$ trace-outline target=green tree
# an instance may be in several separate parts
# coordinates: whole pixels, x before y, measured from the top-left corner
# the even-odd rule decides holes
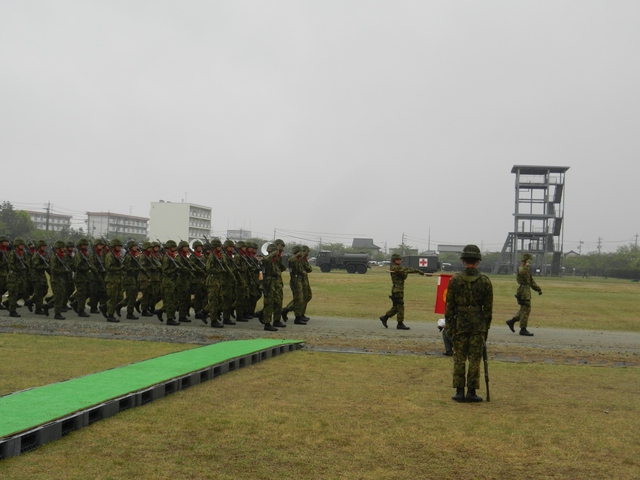
[[[28,213],[23,211],[15,211],[11,203],[4,201],[0,207],[0,232],[12,238],[28,236],[34,229],[34,225]]]

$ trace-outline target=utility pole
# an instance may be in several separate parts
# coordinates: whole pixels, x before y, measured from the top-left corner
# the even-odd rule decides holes
[[[405,256],[405,235],[403,231],[402,235],[402,239],[401,243],[402,247],[402,255]]]
[[[601,252],[601,244],[602,238],[600,237],[598,237],[598,247],[597,245],[598,254],[602,253]]]
[[[50,200],[46,205],[46,222],[45,231],[49,231],[50,215],[50,208],[51,210]]]
[[[581,239],[579,242],[578,250],[579,248],[579,255],[581,255],[581,250],[583,242],[584,243]]]

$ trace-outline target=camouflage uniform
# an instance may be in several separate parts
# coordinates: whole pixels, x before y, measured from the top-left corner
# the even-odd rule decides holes
[[[7,292],[8,288],[7,285],[7,281],[9,270],[9,254],[10,252],[8,248],[9,243],[9,239],[5,236],[1,236],[0,239],[0,302],[2,302],[3,295]],[[5,308],[3,304],[0,308]]]
[[[520,335],[529,336],[534,336],[527,329],[529,316],[531,311],[531,291],[532,289],[541,295],[542,291],[533,278],[530,272],[532,258],[531,254],[525,253],[521,259],[521,265],[518,269],[516,280],[519,285],[516,296],[517,301],[520,306],[519,312],[510,320],[506,322],[510,329],[514,331],[513,327],[515,323],[520,322]]]
[[[222,306],[223,324],[233,325],[236,323],[231,318],[232,313],[236,306],[237,294],[236,296],[239,275],[237,266],[234,261],[230,251],[233,246],[233,241],[227,239],[223,244],[223,250],[221,254],[221,259],[226,269],[224,277],[224,285],[222,293]]]
[[[188,256],[189,252],[189,245],[187,241],[181,241],[178,245],[178,254],[175,258],[180,268],[176,281],[176,291],[178,303],[178,314],[180,322],[189,322],[192,320],[188,319],[191,301],[191,284],[194,278],[194,269]]]
[[[211,327],[218,328],[224,327],[220,320],[220,316],[222,312],[223,300],[223,291],[225,278],[227,273],[222,258],[221,250],[222,246],[221,242],[217,239],[213,239],[212,244],[213,250],[207,259],[206,268],[207,275],[205,283],[207,290],[207,304],[204,310],[201,314],[201,318],[206,319],[207,313],[211,318]]]
[[[9,273],[7,281],[8,293],[8,309],[11,317],[20,317],[16,310],[18,305],[17,303],[19,299],[28,300],[27,291],[27,284],[29,272],[28,265],[26,261],[24,252],[25,242],[19,238],[14,241],[14,248],[8,255],[8,261]]]
[[[304,293],[303,276],[305,273],[303,262],[304,254],[301,247],[296,245],[292,250],[292,254],[287,261],[290,274],[290,286],[292,293],[292,299],[283,310],[283,319],[285,319],[288,312],[293,311],[296,319],[303,319],[303,310],[305,305],[304,300]]]
[[[177,250],[172,249],[177,247],[176,241],[170,240],[165,243],[165,254],[162,259],[162,280],[161,285],[163,301],[163,309],[167,315],[167,325],[181,325],[175,319],[175,315],[178,308],[178,296],[176,292],[176,286],[178,278],[181,273],[181,267],[177,261]],[[159,311],[159,317],[161,320],[161,311]]]
[[[86,302],[90,292],[91,285],[93,281],[93,275],[94,268],[90,262],[87,251],[88,243],[87,239],[82,238],[78,242],[78,249],[73,259],[75,274],[74,282],[75,282],[76,295],[74,303],[78,315],[82,317],[86,317],[90,316],[85,311]]]
[[[51,287],[53,295],[53,303],[55,314],[55,318],[61,320],[65,318],[61,314],[65,305],[67,288],[66,283],[68,280],[70,268],[67,264],[68,260],[66,256],[64,241],[56,241],[54,245],[55,251],[49,260],[50,268],[49,272],[50,274]]]
[[[391,258],[393,263],[390,268],[390,272],[392,283],[392,289],[391,293],[392,307],[380,319],[385,327],[387,327],[387,320],[397,314],[397,329],[410,329],[404,323],[404,283],[409,274],[416,273],[424,277],[425,273],[417,269],[403,266],[399,264],[394,263],[403,258],[398,254],[393,254]]]
[[[104,253],[103,248],[106,243],[102,239],[96,240],[89,258],[94,270],[94,273],[91,278],[89,299],[88,304],[90,308],[90,313],[99,313],[98,305],[106,305],[107,297],[105,281],[106,270],[104,266]]]
[[[140,263],[143,269],[138,276],[138,282],[142,295],[140,302],[141,315],[147,317],[152,316],[155,309],[155,305],[159,302],[160,298],[161,268],[161,262],[153,250],[158,243],[145,242],[143,245],[143,252],[139,257]]]
[[[301,273],[302,277],[303,303],[302,312],[302,317],[306,320],[310,319],[306,315],[306,311],[308,303],[312,300],[312,292],[309,281],[308,274],[312,272],[313,268],[308,262],[309,248],[305,245],[302,246],[303,254],[302,269]]]
[[[138,297],[139,290],[138,280],[139,276],[144,273],[137,258],[139,253],[135,241],[131,240],[127,244],[127,250],[123,260],[123,289],[125,293],[124,303],[127,308],[127,314],[126,318],[134,320],[139,318],[134,314],[134,310]]]
[[[455,274],[451,279],[448,286],[446,298],[445,323],[453,345],[453,387],[457,389],[458,393],[453,400],[463,401],[465,382],[465,367],[468,359],[469,365],[466,377],[466,385],[469,390],[466,401],[482,401],[475,394],[475,390],[479,388],[480,364],[483,355],[484,345],[492,319],[493,297],[492,284],[488,277],[480,273],[476,268],[468,266],[463,271]],[[463,251],[463,260],[470,264],[482,258],[477,246],[468,244]]]
[[[264,293],[264,305],[262,313],[262,320],[266,327],[271,327],[273,322],[279,319],[282,307],[282,295],[283,285],[281,276],[282,272],[278,264],[279,252],[277,248],[274,244],[270,244],[268,249],[269,253],[267,257],[263,259],[262,265],[263,269]]]
[[[117,323],[119,320],[115,319],[116,308],[123,299],[123,283],[124,271],[123,260],[120,252],[117,247],[122,247],[122,241],[115,239],[111,241],[110,252],[106,255],[104,265],[106,270],[105,281],[107,296],[106,310],[105,313],[108,321]]]
[[[48,291],[48,283],[46,273],[49,269],[49,264],[44,255],[47,244],[43,239],[36,242],[36,253],[32,256],[31,265],[31,277],[34,290],[32,297],[32,300],[35,307],[35,313],[40,315],[45,313],[48,317],[48,306],[45,305],[44,298]]]
[[[255,315],[257,302],[258,302],[262,295],[261,283],[262,271],[262,267],[259,260],[255,257],[258,247],[258,245],[254,243],[247,243],[247,249],[248,257],[252,265],[250,269],[249,284],[249,296],[247,313],[251,315]]]
[[[194,275],[191,281],[191,292],[193,295],[192,305],[195,312],[202,311],[205,307],[207,302],[206,275],[206,259],[202,251],[203,243],[197,240],[193,244],[193,250],[189,259],[194,270],[193,271]]]
[[[236,313],[237,321],[247,321],[253,317],[248,315],[250,308],[249,302],[251,275],[251,266],[247,257],[246,248],[246,243],[240,240],[236,245],[236,252],[233,259],[237,267]]]
[[[67,249],[66,254],[68,261],[69,270],[67,273],[67,278],[65,296],[65,300],[63,310],[66,310],[69,302],[72,298],[75,290],[74,278],[75,274],[75,267],[74,263],[75,253],[75,243],[70,241],[65,244]]]

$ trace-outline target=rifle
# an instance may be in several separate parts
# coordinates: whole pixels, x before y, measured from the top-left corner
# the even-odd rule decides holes
[[[173,257],[173,256],[168,253],[166,249],[160,241],[158,238],[157,241],[160,247],[162,254],[170,259],[170,260],[176,268],[176,269],[181,270],[183,269],[176,261]]]
[[[95,252],[95,248],[91,242],[90,245],[92,253],[96,258],[98,264],[100,267],[102,273],[106,272],[106,270],[103,264],[99,254]]]
[[[125,256],[125,258],[128,254],[135,262],[141,271],[144,272],[147,277],[150,278],[151,276],[147,270],[141,264],[137,257],[131,253],[130,249],[126,249]]]
[[[216,259],[221,269],[221,271],[226,272],[227,270],[222,261],[218,256],[214,247],[212,245],[213,250],[211,255],[215,256]],[[210,244],[210,241],[207,239],[206,235],[203,235],[204,238],[206,242]]]
[[[83,254],[82,250],[79,247],[77,243],[78,242],[74,242],[75,247],[77,251],[77,254],[81,256],[85,261],[88,266],[90,271],[93,272],[94,272],[95,269],[94,268],[91,264],[87,256]]]
[[[17,253],[16,248],[13,244],[13,240],[12,242],[10,238],[10,247],[13,252],[15,257],[19,262],[21,265],[23,270],[27,270],[27,267],[22,257]]]
[[[489,378],[488,371],[488,358],[486,344],[486,339],[483,343],[483,355],[484,369],[484,373],[486,388],[486,398],[487,402],[490,402]]]

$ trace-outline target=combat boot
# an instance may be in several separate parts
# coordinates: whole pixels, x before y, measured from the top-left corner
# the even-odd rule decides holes
[[[482,402],[483,400],[481,396],[476,395],[476,390],[471,388],[469,388],[465,400],[468,402]]]
[[[136,320],[140,318],[132,313],[128,313],[126,316],[126,319]]]
[[[287,309],[286,307],[282,309],[281,314],[282,321],[287,322],[288,320],[287,314],[289,313],[289,309]]]
[[[12,317],[18,318],[22,316],[14,310],[15,311],[10,311],[9,316]]]
[[[107,313],[106,315],[107,308],[106,304],[100,304],[99,307],[100,311],[105,318],[107,318]]]
[[[411,328],[407,326],[402,322],[398,322],[397,327],[397,329],[402,330],[408,330]]]
[[[61,313],[57,313],[54,315],[54,319],[59,320],[65,320],[65,317],[60,314]]]
[[[83,311],[78,312],[78,316],[81,317],[86,318],[91,316],[88,314],[83,310]]]
[[[264,330],[267,331],[278,331],[278,329],[270,324],[265,324],[264,326]]]
[[[302,325],[306,325],[307,324],[302,317],[296,317],[294,321],[294,324]]]
[[[107,322],[115,323],[119,323],[121,321],[112,316],[108,316],[107,318]]]
[[[463,387],[460,387],[456,388],[456,394],[450,398],[452,398],[452,400],[459,402],[464,402],[465,400],[464,393],[464,389]]]
[[[180,324],[180,322],[175,320],[174,318],[170,318],[172,319],[167,319],[166,325],[179,326]]]
[[[387,320],[390,318],[386,315],[384,315],[380,317],[379,318],[385,328],[388,328]]]
[[[213,319],[212,317],[211,322],[211,327],[216,328],[224,328],[224,326],[220,321],[219,319]]]
[[[286,328],[287,325],[282,322],[279,320],[273,323],[274,328],[275,327],[284,328]]]
[[[518,321],[516,318],[512,318],[511,320],[506,321],[506,323],[511,331],[514,333],[515,333],[514,324]]]
[[[179,320],[179,322],[185,323],[189,323],[192,321],[189,318],[185,317],[180,317]]]
[[[264,325],[263,311],[262,310],[257,312],[256,311],[256,316],[258,319],[260,323]]]
[[[160,322],[163,322],[163,310],[161,309],[157,309],[153,312],[155,313],[157,317]]]
[[[525,328],[521,328],[519,334],[519,335],[526,336],[534,336],[534,334],[530,332]]]
[[[33,304],[34,302],[30,299],[29,299],[25,301],[25,306],[30,310],[28,311],[33,312]]]

